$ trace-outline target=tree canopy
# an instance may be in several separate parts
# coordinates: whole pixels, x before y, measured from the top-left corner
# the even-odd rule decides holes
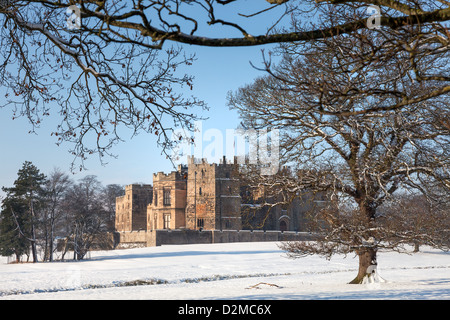
[[[208,108],[202,99],[186,93],[191,89],[195,72],[191,69],[187,74],[180,70],[194,63],[195,57],[183,55],[183,45],[222,47],[235,46],[249,46],[288,42],[307,43],[344,34],[350,35],[359,30],[367,29],[370,16],[367,11],[369,6],[377,6],[380,12],[378,32],[397,33],[398,39],[408,30],[415,32],[418,38],[412,42],[396,41],[397,48],[385,54],[400,52],[415,55],[418,45],[428,44],[435,52],[446,51],[449,44],[448,30],[443,23],[450,19],[450,7],[447,1],[416,0],[412,1],[372,0],[359,1],[331,0],[306,1],[288,0],[256,0],[244,6],[242,0],[211,0],[119,1],[115,0],[95,1],[25,1],[5,0],[0,3],[0,23],[3,27],[0,32],[0,85],[7,90],[1,106],[13,108],[13,117],[25,116],[30,121],[33,131],[49,114],[56,114],[62,119],[53,132],[58,143],[69,142],[75,159],[82,161],[92,154],[111,155],[111,147],[123,140],[123,127],[135,133],[144,132],[157,136],[159,145],[169,158],[170,150],[176,142],[170,139],[170,132],[177,127],[193,130],[193,121],[202,118],[197,112]],[[450,86],[443,86],[428,94],[434,96],[449,92]],[[445,77],[448,81],[448,75],[429,75],[423,72],[418,78]],[[286,24],[288,20],[296,21],[294,29]],[[399,108],[412,100],[399,101]]]
[[[376,268],[376,253],[378,249],[402,250],[403,246],[418,241],[442,248],[448,248],[449,226],[447,209],[438,209],[442,202],[437,189],[448,194],[450,189],[450,129],[447,121],[450,110],[447,94],[432,94],[449,85],[448,50],[441,50],[437,53],[434,46],[424,47],[416,28],[403,30],[378,32],[367,29],[355,30],[351,35],[343,34],[309,43],[296,43],[282,44],[277,52],[281,57],[280,63],[272,63],[268,57],[265,64],[266,75],[243,87],[229,96],[230,106],[238,111],[245,127],[260,129],[277,129],[281,131],[279,144],[284,164],[292,165],[292,173],[269,176],[246,173],[246,177],[255,188],[263,188],[268,195],[277,196],[285,202],[307,192],[327,195],[328,205],[310,216],[311,230],[318,233],[317,242],[288,244],[284,247],[294,256],[320,254],[328,257],[334,254],[356,252],[360,258],[360,271],[354,282],[359,283]],[[421,193],[434,207],[427,216],[430,223],[420,231],[414,230],[413,214],[395,218],[385,216],[380,207],[388,201],[393,201],[401,192]],[[417,45],[409,51],[401,48],[408,43]],[[330,20],[336,18],[331,10],[327,15]]]

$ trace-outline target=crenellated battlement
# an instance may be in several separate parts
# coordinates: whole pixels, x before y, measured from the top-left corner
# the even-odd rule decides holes
[[[219,163],[209,163],[206,158],[196,158],[192,156],[187,156],[187,165],[179,165],[176,170],[168,173],[158,172],[153,174],[153,185],[145,184],[132,184],[125,187],[125,195],[116,199],[116,229],[120,232],[144,229],[148,232],[164,229],[171,230],[177,229],[186,230],[239,230],[243,228],[260,228],[262,224],[269,230],[300,230],[303,222],[303,207],[309,210],[304,201],[297,200],[290,208],[278,207],[271,209],[271,215],[267,217],[267,208],[250,207],[246,204],[254,204],[255,198],[252,190],[248,190],[240,178],[237,157],[231,160],[224,156]],[[282,171],[290,170],[283,166]]]
[[[232,161],[228,159],[228,161],[225,155],[220,159],[219,163],[209,163],[206,158],[196,158],[193,156],[187,156],[188,165],[187,166],[189,167],[201,165],[207,165],[211,167],[232,166],[236,165],[237,163],[237,157],[234,157]]]

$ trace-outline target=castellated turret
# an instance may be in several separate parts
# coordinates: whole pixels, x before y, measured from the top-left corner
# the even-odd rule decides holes
[[[292,202],[280,205],[271,206],[269,211],[265,203],[275,203],[282,199],[274,197],[266,197],[264,189],[253,189],[242,183],[239,173],[239,167],[236,156],[233,160],[224,158],[218,163],[210,163],[205,159],[199,159],[189,156],[187,165],[179,165],[177,169],[169,173],[160,172],[153,174],[153,185],[143,184],[132,184],[125,187],[125,195],[116,199],[116,219],[115,223],[116,231],[124,233],[145,230],[150,234],[152,230],[171,229],[208,230],[237,230],[248,229],[253,230],[262,229],[266,230],[299,231],[305,230],[307,213],[323,208],[327,203],[325,195],[321,194],[312,194],[306,190],[302,191]]]
[[[130,184],[125,187],[125,195],[116,198],[116,206],[115,229],[118,231],[124,231],[145,230],[147,227],[147,205],[152,202],[153,192],[152,186],[147,184]]]
[[[185,214],[187,191],[187,167],[179,164],[178,170],[167,174],[160,172],[153,175],[153,201],[147,208],[147,230],[164,229],[174,229],[185,228],[186,224],[185,219]]]
[[[226,161],[225,156],[220,164],[209,163],[204,159],[197,159],[188,156],[187,200],[186,207],[186,228],[197,230],[220,230],[229,229],[238,230],[242,228],[240,212],[241,208],[240,186],[237,174],[236,158],[232,163]]]

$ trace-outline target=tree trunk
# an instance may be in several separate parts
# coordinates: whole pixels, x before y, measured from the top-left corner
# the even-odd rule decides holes
[[[49,242],[49,250],[48,248],[49,252],[48,261],[51,262],[53,261],[53,246],[54,242],[53,237],[53,230],[51,230]]]
[[[49,261],[52,262],[53,260],[54,242],[54,228],[55,224],[53,216],[53,213],[52,216],[50,220],[50,229],[49,246]]]
[[[420,251],[420,245],[418,241],[414,241],[414,251],[412,252],[416,253]]]
[[[37,254],[36,241],[36,237],[34,225],[32,225],[31,236],[32,237],[31,242],[32,255],[33,259],[33,263],[36,263],[38,261]]]
[[[357,251],[359,258],[359,270],[356,278],[351,281],[350,284],[357,284],[379,282],[385,282],[382,278],[378,276],[377,271],[377,264],[376,255],[377,251],[376,248],[365,248]]]
[[[385,282],[382,278],[378,276],[377,271],[377,248],[375,242],[375,235],[368,233],[369,237],[365,241],[366,243],[358,244],[363,246],[356,250],[359,257],[359,270],[356,278],[351,281],[350,284],[355,284],[379,282]],[[376,205],[372,201],[368,201],[365,199],[359,203],[360,207],[360,211],[363,218],[366,222],[366,228],[369,230],[375,227],[375,223]]]
[[[30,193],[30,204],[29,204],[31,216],[31,247],[32,251],[33,263],[35,263],[38,261],[37,254],[36,241],[35,222],[36,219],[34,210],[33,201],[33,195],[34,194]]]
[[[67,236],[64,241],[64,248],[62,254],[61,260],[64,261],[65,255],[67,253],[69,244],[69,239]]]

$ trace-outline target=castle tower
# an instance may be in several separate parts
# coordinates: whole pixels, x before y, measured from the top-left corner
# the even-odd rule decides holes
[[[186,227],[185,216],[187,181],[187,168],[180,165],[177,171],[174,171],[168,174],[161,172],[153,175],[153,201],[147,208],[147,230],[164,229],[176,229]]]
[[[202,229],[207,230],[241,229],[241,219],[240,212],[241,206],[240,187],[239,180],[236,175],[236,163],[226,163],[225,156],[221,164],[208,164],[204,158],[200,161],[196,162],[193,156],[188,158],[187,200],[185,213],[186,219],[186,227],[189,229],[198,230]]]
[[[152,195],[153,189],[151,185],[130,184],[125,187],[125,195],[116,198],[116,206],[115,229],[119,232],[124,231],[145,230],[147,227],[147,206],[152,200]]]

